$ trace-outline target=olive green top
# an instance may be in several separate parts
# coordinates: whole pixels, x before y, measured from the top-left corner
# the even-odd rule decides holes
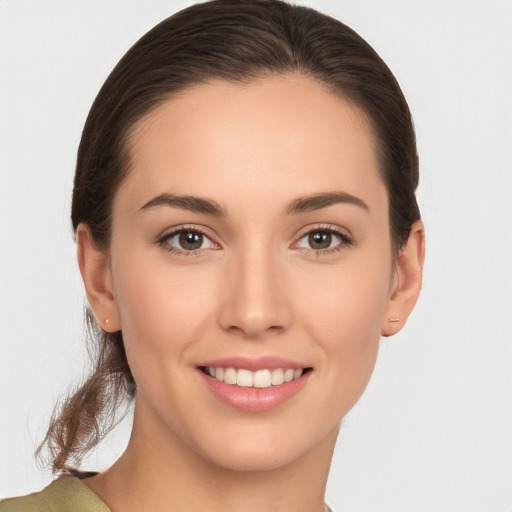
[[[0,512],[111,512],[109,508],[100,500],[98,496],[83,483],[79,478],[71,476],[65,476],[57,479],[41,491],[30,494],[26,496],[11,498],[0,500]],[[332,512],[332,510],[326,505],[326,512]]]
[[[0,501],[0,512],[111,512],[109,508],[103,503],[95,493],[91,490],[78,478],[71,476],[65,476],[59,478],[43,489],[42,491],[33,493],[26,496],[5,499]]]

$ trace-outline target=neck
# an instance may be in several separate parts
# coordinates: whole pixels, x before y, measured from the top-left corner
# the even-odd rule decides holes
[[[203,457],[168,431],[163,435],[155,434],[154,424],[150,430],[136,410],[133,432],[128,447],[120,459],[107,471],[84,482],[114,511],[131,512],[143,510],[183,512],[193,510],[208,510],[212,512],[324,512],[324,496],[328,473],[337,434],[337,429],[307,452],[287,464],[271,468],[239,471],[219,466]]]

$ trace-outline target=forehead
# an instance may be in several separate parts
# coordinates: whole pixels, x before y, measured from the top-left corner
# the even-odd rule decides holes
[[[147,196],[167,190],[179,194],[194,193],[205,196],[215,195],[221,201],[236,194],[248,196],[282,193],[284,187],[290,196],[341,189],[349,193],[382,194],[383,186],[378,169],[372,133],[362,113],[346,101],[328,91],[326,87],[314,80],[298,74],[258,79],[242,85],[217,80],[189,88],[165,102],[137,123],[132,135],[130,147],[131,169],[126,184],[139,194]]]

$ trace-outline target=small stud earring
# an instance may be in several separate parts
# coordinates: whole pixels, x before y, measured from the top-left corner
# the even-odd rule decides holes
[[[105,319],[105,323],[108,325],[110,322],[110,320],[109,319]]]
[[[399,322],[400,320],[400,318],[398,317],[389,317],[388,320],[390,322]]]

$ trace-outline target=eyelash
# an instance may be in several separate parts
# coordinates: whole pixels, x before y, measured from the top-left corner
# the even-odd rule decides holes
[[[181,233],[192,233],[199,234],[211,241],[210,236],[204,231],[196,226],[191,227],[185,226],[181,226],[168,233],[166,233],[157,240],[157,243],[166,251],[172,254],[190,256],[197,256],[203,249],[192,250],[188,251],[183,249],[178,248],[169,244],[168,241],[175,236]],[[212,241],[213,244],[217,245]]]
[[[326,256],[340,251],[346,248],[354,245],[354,241],[350,235],[346,231],[342,230],[335,226],[329,225],[320,225],[312,229],[309,229],[300,236],[297,242],[293,244],[296,245],[307,236],[316,233],[327,233],[335,236],[340,242],[333,247],[325,249],[304,248],[309,254],[313,254],[319,257],[322,256]]]
[[[304,238],[314,233],[327,233],[335,236],[340,242],[333,247],[324,249],[302,248],[309,254],[314,254],[317,256],[323,256],[338,252],[346,248],[354,245],[354,241],[349,234],[332,225],[320,225],[301,234],[297,241],[293,245],[295,246]],[[217,245],[206,232],[196,226],[191,227],[185,226],[181,226],[168,233],[166,233],[157,240],[158,245],[167,252],[182,256],[195,256],[207,249],[187,250],[181,249],[169,244],[169,240],[180,233],[192,233],[199,234],[211,241],[212,244]]]

